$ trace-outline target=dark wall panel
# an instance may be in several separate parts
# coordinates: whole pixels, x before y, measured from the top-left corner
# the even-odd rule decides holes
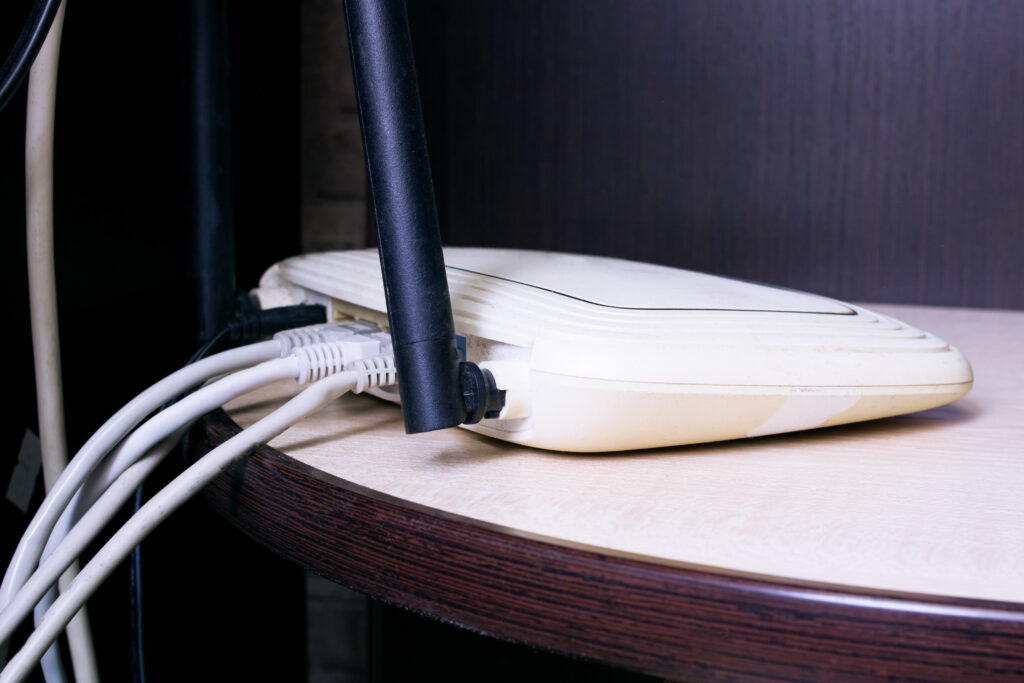
[[[1018,263],[1024,254],[1024,4],[1011,0],[821,0],[655,0],[644,2],[509,0],[483,3],[461,0],[442,4],[410,2],[446,243],[575,251],[618,256],[773,282],[848,299],[1024,308],[1024,277]]]

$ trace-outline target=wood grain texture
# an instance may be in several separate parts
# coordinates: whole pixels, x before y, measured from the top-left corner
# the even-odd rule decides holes
[[[824,0],[820,2],[743,0],[655,0],[625,4],[605,0],[409,3],[446,244],[535,248],[618,256],[792,286],[849,300],[1024,308],[1024,229],[1024,14],[1024,4],[1010,0],[979,3],[968,0]]]
[[[207,498],[242,530],[309,569],[382,600],[486,634],[651,673],[689,680],[775,678],[814,680],[838,676],[849,680],[885,677],[964,680],[1024,676],[1024,618],[1018,606],[952,599],[927,601],[830,591],[657,565],[519,538],[359,493],[266,449],[216,484]],[[216,441],[235,431],[223,423],[209,433]]]
[[[300,24],[300,101],[302,252],[366,247],[367,225],[369,216],[365,164],[342,4],[325,0],[308,0],[299,4]]]
[[[1024,313],[893,307],[876,308],[953,340],[975,363],[976,389],[956,405],[913,416],[779,437],[615,456],[585,456],[544,453],[493,442],[459,430],[405,437],[396,409],[357,397],[342,400],[286,433],[267,448],[214,484],[206,493],[213,506],[248,534],[313,571],[392,603],[480,632],[654,674],[687,679],[747,679],[761,676],[814,681],[825,677],[951,679],[1024,675],[1024,547],[1020,531],[1024,517],[1023,365],[1015,342],[1024,332]],[[278,402],[282,386],[235,405],[232,413],[243,425]],[[208,444],[217,443],[238,428],[222,416],[207,423]]]

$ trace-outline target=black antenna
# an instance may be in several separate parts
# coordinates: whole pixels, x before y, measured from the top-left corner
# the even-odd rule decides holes
[[[378,232],[379,250],[406,430],[408,434],[446,428],[494,415],[501,405],[492,378],[473,364],[460,363],[448,289],[406,8],[404,0],[345,0],[345,13],[372,204]]]

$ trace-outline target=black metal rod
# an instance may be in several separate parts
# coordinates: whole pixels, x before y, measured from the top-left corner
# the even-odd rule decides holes
[[[236,285],[231,160],[227,5],[225,0],[191,0],[187,4],[187,29],[190,40],[189,61],[189,109],[191,165],[192,254],[191,277],[193,284],[196,342],[206,342],[226,325],[234,313]]]
[[[362,135],[368,170],[370,192],[378,234],[380,255],[406,431],[414,433],[461,425],[467,415],[460,389],[459,362],[428,155],[406,9],[404,0],[345,0],[345,11]]]

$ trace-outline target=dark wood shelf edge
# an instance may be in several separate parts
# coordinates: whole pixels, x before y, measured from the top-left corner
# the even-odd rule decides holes
[[[243,532],[282,556],[320,575],[379,599],[480,633],[651,674],[688,680],[780,678],[790,680],[905,678],[928,680],[1018,678],[1024,676],[1024,608],[1013,604],[940,597],[924,599],[810,587],[655,564],[523,538],[367,495],[355,488],[343,487],[274,449],[262,446],[252,457],[228,471],[203,492],[208,503]],[[221,410],[203,420],[194,441],[203,453],[237,433],[240,428]]]

